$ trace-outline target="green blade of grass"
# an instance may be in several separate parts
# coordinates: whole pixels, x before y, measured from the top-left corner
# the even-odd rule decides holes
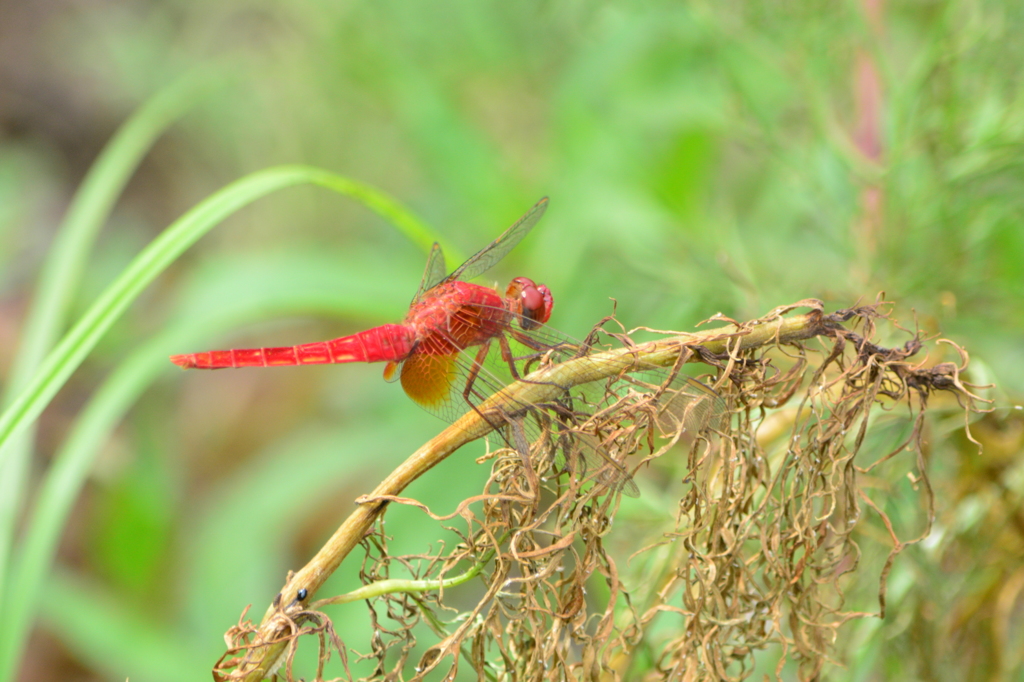
[[[118,130],[91,167],[73,198],[43,265],[36,294],[30,307],[1,404],[7,406],[28,383],[59,334],[99,229],[105,223],[118,196],[141,160],[157,138],[212,88],[216,80],[192,74],[179,80],[150,99]],[[7,568],[22,495],[27,486],[28,468],[33,439],[27,432],[5,444],[0,455],[0,612],[4,611]]]
[[[209,79],[190,76],[178,81],[149,100],[118,130],[90,168],[72,200],[43,265],[36,294],[26,319],[18,350],[4,394],[4,404],[9,403],[28,382],[53,344],[72,300],[97,234],[109,215],[116,200],[141,160],[157,138],[172,124],[187,112],[212,85]]]

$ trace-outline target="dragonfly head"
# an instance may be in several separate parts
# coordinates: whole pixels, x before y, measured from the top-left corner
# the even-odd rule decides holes
[[[506,291],[506,295],[510,300],[515,302],[514,311],[520,315],[520,325],[527,330],[533,329],[547,322],[550,317],[553,307],[553,297],[547,286],[535,284],[530,278],[518,277],[513,279]]]

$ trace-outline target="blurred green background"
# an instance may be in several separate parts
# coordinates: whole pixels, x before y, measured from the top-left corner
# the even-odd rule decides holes
[[[970,351],[975,382],[996,382],[997,410],[974,427],[986,450],[980,455],[954,427],[936,430],[927,454],[936,495],[936,529],[929,541],[902,554],[891,576],[887,618],[854,622],[841,629],[827,679],[1019,679],[1024,672],[1024,475],[1018,402],[1024,370],[1024,101],[1024,6],[1014,2],[627,3],[353,2],[79,3],[48,0],[0,3],[0,369],[7,384],[41,268],[72,195],[119,125],[186,73],[208,84],[140,162],[90,254],[65,327],[175,218],[230,181],[279,163],[320,166],[389,193],[425,222],[448,250],[450,266],[492,239],[544,194],[552,206],[536,230],[485,279],[503,284],[518,273],[549,284],[556,298],[552,325],[579,337],[616,304],[623,325],[686,330],[717,312],[743,320],[807,297],[823,298],[830,310],[887,296],[905,326],[951,338]],[[184,374],[163,359],[168,353],[322,340],[401,318],[422,274],[424,250],[358,202],[314,186],[273,193],[239,212],[176,261],[114,326],[42,416],[24,499],[29,503],[73,425],[111,376],[143,377],[127,414],[100,449],[74,504],[15,680],[202,680],[223,649],[221,636],[249,602],[257,620],[289,569],[301,567],[362,494],[442,425],[381,380],[380,365]],[[469,447],[408,491],[442,512],[479,489],[487,474]],[[388,517],[395,551],[422,551],[435,526],[410,513]],[[338,634],[358,651],[369,651],[365,608],[336,607]],[[351,589],[357,577],[343,567],[327,592]],[[940,347],[932,361],[957,359]],[[868,596],[878,574],[863,576]],[[938,413],[956,421],[955,404]]]

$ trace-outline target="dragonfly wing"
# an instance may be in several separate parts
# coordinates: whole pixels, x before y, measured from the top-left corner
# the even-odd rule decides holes
[[[533,206],[526,214],[510,227],[499,237],[470,258],[445,279],[445,281],[462,280],[470,280],[484,273],[498,262],[528,234],[545,212],[548,204],[548,198],[544,197]]]
[[[446,267],[443,252],[439,244],[435,241],[428,256],[423,276],[418,290],[412,301],[412,304],[419,302],[425,292],[433,288],[443,280],[445,279]]]
[[[449,411],[448,406],[452,401],[451,395],[457,390],[458,367],[456,361],[459,353],[446,354],[414,353],[401,364],[400,378],[403,389],[412,400],[429,411],[445,418]]]
[[[469,410],[478,408],[489,398],[505,390],[508,385],[544,364],[564,361],[579,354],[579,343],[549,328],[532,330],[529,337],[517,334],[518,340],[508,337],[491,339],[487,343],[450,354],[414,354],[402,364],[401,378],[403,387],[413,400],[448,423],[453,423]],[[548,442],[546,449],[558,472],[564,471],[566,462],[575,476],[591,478],[631,496],[638,496],[639,492],[627,470],[607,454],[595,437],[573,431],[558,418],[547,414],[556,404],[538,406],[509,397],[500,408],[481,413],[512,448],[523,451],[524,443]],[[455,339],[445,338],[444,332],[436,331],[447,343],[434,343],[435,346],[457,346]]]
[[[613,422],[603,429],[590,416],[623,414],[615,405],[625,398],[634,414],[644,413],[652,415],[652,423],[662,435],[670,438],[683,431],[694,433],[717,429],[728,413],[725,400],[713,389],[681,371],[681,367],[649,365],[628,374],[613,375],[602,381],[578,381],[566,376],[564,391],[552,405],[518,405],[517,412],[523,414],[550,413],[554,418],[546,428],[553,429],[557,437],[556,463],[563,457],[584,464],[587,471],[597,471],[596,480],[621,488],[626,495],[636,495],[636,486],[618,461],[622,459],[609,453],[617,448],[614,442],[604,447],[600,433],[613,434],[617,428]],[[506,347],[518,371],[518,377],[523,377],[544,365],[582,358],[590,360],[581,364],[579,377],[606,374],[590,363],[597,363],[596,353],[607,348],[602,344],[591,347],[543,324],[529,330],[513,329],[506,335]],[[493,348],[486,359],[484,378],[495,377],[504,386],[512,381],[507,361]],[[534,428],[533,433],[536,438],[543,429]]]
[[[665,390],[658,402],[656,424],[663,435],[671,435],[681,430],[695,433],[708,429],[717,429],[726,412],[726,402],[717,392],[689,376],[679,375]]]
[[[649,413],[645,406],[654,404],[655,424],[663,434],[674,435],[681,428],[699,432],[724,410],[724,401],[714,390],[670,367],[650,366],[635,373],[579,384],[569,376],[554,392],[551,401],[538,405],[520,401],[507,395],[500,408],[483,414],[512,448],[522,451],[524,441],[538,445],[556,472],[569,470],[577,479],[585,477],[631,496],[640,494],[626,468],[608,452],[617,448],[614,442],[605,448],[600,433],[613,434],[616,425],[596,426],[591,417],[615,412],[614,405],[624,399],[631,401],[635,413]],[[509,329],[484,344],[445,354],[444,349],[459,348],[458,341],[439,328],[433,332],[438,338],[423,341],[420,353],[414,353],[402,366],[401,380],[406,392],[425,409],[451,424],[468,411],[479,408],[487,399],[507,390],[508,385],[543,366],[582,357],[594,358],[591,348],[543,324],[533,330]],[[479,306],[472,314],[499,320],[503,310]],[[581,370],[592,376],[602,374],[592,366]]]
[[[584,475],[592,471],[597,481],[615,490],[621,491],[624,495],[635,498],[640,496],[639,488],[624,466],[614,459],[595,437],[586,433],[575,431],[564,431],[556,443],[555,462],[558,469],[568,464],[574,471],[582,471]]]

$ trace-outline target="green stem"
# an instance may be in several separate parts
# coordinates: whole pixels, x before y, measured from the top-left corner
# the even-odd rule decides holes
[[[345,594],[315,602],[312,607],[318,608],[329,605],[342,604],[381,596],[386,594],[399,593],[416,593],[449,588],[463,584],[474,578],[479,574],[494,555],[494,550],[489,550],[482,558],[463,574],[450,578],[431,580],[391,579],[383,580],[372,583]]]

